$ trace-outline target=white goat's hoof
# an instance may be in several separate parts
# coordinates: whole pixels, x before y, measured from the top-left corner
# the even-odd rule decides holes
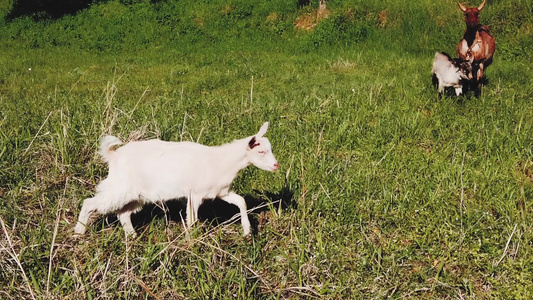
[[[244,229],[243,236],[246,237],[252,236],[251,235],[250,229]]]
[[[137,233],[134,231],[125,231],[125,234],[126,238],[135,238],[137,237]]]
[[[84,224],[79,223],[75,226],[74,231],[77,234],[84,234],[86,232],[86,228]]]

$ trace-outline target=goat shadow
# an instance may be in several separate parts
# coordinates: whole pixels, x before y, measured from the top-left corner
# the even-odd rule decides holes
[[[482,77],[482,78],[476,81],[477,80],[468,81],[463,87],[463,96],[467,96],[469,98],[472,93],[473,93],[476,98],[480,98],[482,90],[485,86],[489,84],[489,79],[485,76]]]
[[[262,192],[254,190],[255,195],[243,195],[249,212],[248,215],[251,225],[253,234],[258,233],[259,222],[257,215],[262,212],[269,210],[269,206],[280,207],[283,209],[297,209],[297,203],[294,197],[294,192],[285,185],[279,192]],[[142,209],[131,216],[131,220],[134,227],[137,231],[156,220],[163,219],[181,224],[186,222],[186,198],[167,200],[164,205],[148,204],[144,205]],[[229,220],[239,213],[238,207],[221,199],[218,198],[210,200],[204,200],[198,211],[198,217],[199,221],[216,226]],[[95,224],[100,224],[104,227],[115,226],[120,226],[120,222],[115,214],[110,214],[99,217]]]

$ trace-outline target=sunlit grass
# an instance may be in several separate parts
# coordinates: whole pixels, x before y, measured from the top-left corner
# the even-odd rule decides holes
[[[533,274],[531,248],[532,235],[533,157],[532,70],[525,58],[499,57],[486,72],[489,82],[480,97],[439,98],[431,85],[430,66],[434,51],[453,50],[414,44],[412,49],[402,49],[409,36],[388,47],[389,28],[373,30],[369,40],[360,43],[311,46],[314,36],[296,35],[277,39],[229,38],[205,47],[207,40],[183,48],[167,45],[101,52],[68,46],[28,48],[23,38],[2,44],[0,98],[0,215],[5,226],[1,232],[0,298],[116,298],[203,299],[308,298],[365,299],[388,298],[531,298]],[[233,188],[249,200],[255,233],[250,240],[240,237],[240,224],[221,224],[236,212],[229,204],[205,203],[202,220],[187,239],[179,215],[183,205],[170,203],[167,211],[151,206],[135,219],[139,238],[127,239],[112,215],[97,219],[85,236],[73,237],[73,230],[82,199],[90,196],[108,171],[96,153],[101,135],[111,133],[125,139],[148,138],[197,141],[212,146],[255,133],[264,120],[271,122],[267,135],[282,169],[275,174],[248,168],[237,177]],[[392,13],[401,15],[405,10],[391,6]],[[201,13],[208,22],[212,12],[206,9]],[[421,1],[414,8],[431,5]]]

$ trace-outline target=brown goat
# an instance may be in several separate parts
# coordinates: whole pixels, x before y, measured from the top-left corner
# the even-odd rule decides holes
[[[473,65],[477,65],[480,67],[474,77],[478,82],[483,76],[484,68],[488,67],[492,62],[493,55],[496,47],[496,43],[487,26],[479,24],[479,15],[486,2],[486,0],[478,7],[472,7],[468,8],[458,2],[460,8],[463,12],[465,18],[466,28],[464,35],[457,47],[457,54],[459,58],[471,61]]]

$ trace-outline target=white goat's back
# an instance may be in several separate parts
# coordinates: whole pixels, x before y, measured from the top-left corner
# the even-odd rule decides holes
[[[445,74],[450,72],[454,73],[459,69],[455,67],[449,57],[441,53],[437,52],[434,59],[432,73],[437,74]]]

